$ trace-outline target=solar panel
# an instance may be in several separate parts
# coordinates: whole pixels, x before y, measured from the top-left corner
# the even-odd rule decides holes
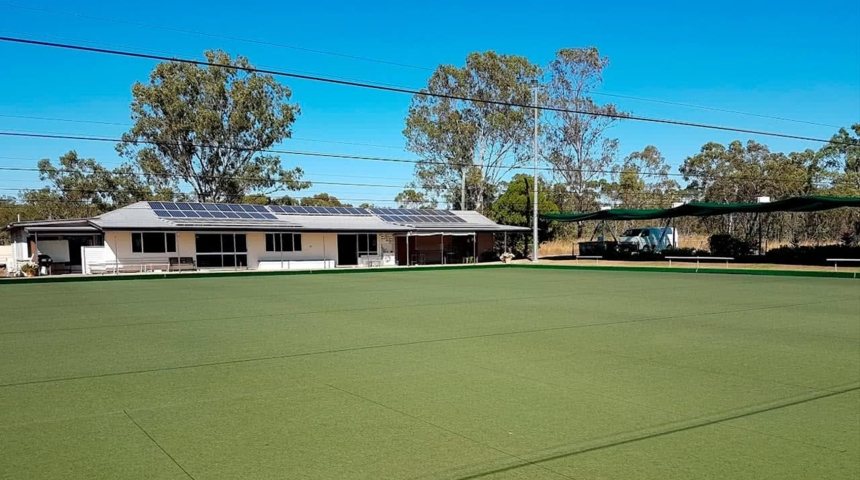
[[[366,209],[351,207],[329,207],[307,206],[293,206],[271,205],[267,207],[272,212],[285,215],[325,215],[367,216],[371,214]]]
[[[258,220],[277,220],[276,216],[267,210],[265,206],[257,205],[222,204],[182,202],[149,202],[150,207],[159,218],[196,218]]]
[[[404,209],[382,208],[375,208],[369,210],[384,221],[392,223],[407,224],[448,223],[446,224],[463,223],[467,222],[452,212],[445,210],[421,209]]]

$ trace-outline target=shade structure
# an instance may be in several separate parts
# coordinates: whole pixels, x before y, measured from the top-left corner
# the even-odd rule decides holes
[[[573,222],[593,220],[639,220],[682,217],[689,216],[702,217],[735,213],[807,212],[823,211],[837,208],[848,207],[860,208],[860,197],[806,196],[808,197],[794,197],[767,203],[728,203],[692,202],[674,208],[664,209],[612,209],[581,213],[561,213],[540,215],[542,219],[566,222]]]

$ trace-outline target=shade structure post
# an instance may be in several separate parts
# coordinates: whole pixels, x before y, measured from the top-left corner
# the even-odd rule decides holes
[[[114,245],[115,268],[114,273],[118,275],[118,263],[119,265],[118,256],[118,234],[117,236],[115,232],[114,235],[115,238]]]
[[[180,232],[176,231],[178,232],[174,232],[176,253],[177,268],[180,273],[182,272],[181,249],[180,247],[181,243]],[[167,271],[169,272],[171,271],[170,266],[170,258],[168,257]]]
[[[473,231],[473,263],[477,264],[477,236],[476,238],[477,233]]]
[[[410,266],[410,244],[409,239],[410,235],[407,231],[406,238],[406,260],[407,258],[406,267]]]
[[[504,232],[503,252],[503,253],[507,253],[508,250],[507,245],[507,231]]]
[[[533,160],[534,164],[533,187],[533,226],[532,239],[533,247],[532,258],[533,262],[538,262],[538,257],[539,242],[538,235],[538,218],[539,212],[538,201],[539,197],[538,176],[538,110],[537,106],[538,94],[538,85],[536,80],[533,85],[533,102],[534,124],[533,147]]]
[[[444,249],[444,233],[440,233],[440,263],[444,265],[445,264]]]

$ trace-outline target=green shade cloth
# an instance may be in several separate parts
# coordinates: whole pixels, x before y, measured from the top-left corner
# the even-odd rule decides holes
[[[860,197],[840,197],[811,196],[807,197],[793,197],[782,200],[766,203],[728,203],[692,202],[674,208],[664,209],[612,209],[581,213],[561,213],[541,215],[542,219],[568,222],[573,222],[591,220],[638,220],[692,216],[701,217],[734,213],[806,212],[820,211],[843,207],[860,207]]]

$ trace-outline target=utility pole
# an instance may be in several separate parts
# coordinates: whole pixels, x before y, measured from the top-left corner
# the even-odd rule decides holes
[[[537,106],[538,100],[538,83],[535,79],[533,82],[533,99],[534,121],[533,156],[534,165],[533,188],[534,192],[533,209],[533,246],[532,259],[534,263],[538,262],[538,250],[539,246],[538,231],[538,176],[538,110]]]
[[[460,210],[467,210],[466,205],[466,176],[465,163],[461,167],[461,191]]]
[[[460,159],[461,165],[460,164],[461,182],[461,191],[460,210],[467,210],[466,203],[466,163],[465,159]],[[460,138],[461,130],[461,123],[458,121],[457,125],[458,135],[454,142],[459,142],[463,140]],[[456,143],[455,144],[455,153],[457,150]]]

